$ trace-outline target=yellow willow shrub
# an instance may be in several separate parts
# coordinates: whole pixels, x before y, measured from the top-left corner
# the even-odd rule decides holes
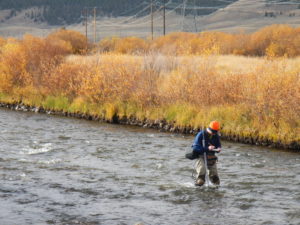
[[[31,36],[32,35],[25,35],[21,41],[20,43],[22,46],[24,56],[25,54],[26,60],[26,70],[30,75],[35,86],[39,85],[41,81],[41,74],[42,76],[41,65],[42,61],[45,60],[45,61],[52,58],[45,58],[46,49],[46,45],[44,39],[39,38]]]
[[[293,28],[287,25],[273,25],[261,29],[251,35],[251,38],[248,46],[248,50],[247,53],[251,55],[261,56],[265,55],[267,49],[273,42],[273,46],[275,43],[277,47],[282,49],[281,53],[277,51],[277,54],[281,54],[278,56],[282,56],[289,53],[288,50],[294,38],[298,38],[299,34],[296,29]],[[299,48],[299,45],[294,47]],[[293,56],[295,55],[291,55],[289,56]]]
[[[105,38],[100,41],[96,48],[97,48],[99,52],[103,53],[104,52],[114,52],[116,47],[116,44],[120,38],[116,37],[112,37],[110,38]]]
[[[81,91],[82,95],[86,96],[91,102],[104,102],[120,100],[123,101],[128,101],[133,92],[136,87],[136,83],[141,73],[141,67],[140,60],[137,58],[129,57],[128,59],[119,55],[110,55],[112,56],[107,56],[102,60],[99,61],[96,65],[92,66],[84,77],[82,90]]]
[[[114,37],[110,38],[102,39],[96,48],[101,52],[112,52],[124,54],[141,54],[147,52],[149,47],[149,43],[145,40],[137,37],[129,37],[121,38]]]
[[[148,51],[148,43],[144,40],[140,38],[134,37],[127,37],[125,38],[119,39],[116,41],[114,51],[118,53],[126,54],[130,54],[139,53],[139,54],[144,53]]]
[[[299,119],[298,113],[296,113],[300,111],[300,87],[299,72],[285,72],[281,69],[274,63],[271,68],[266,68],[266,72],[265,70],[264,73],[257,77],[256,87],[252,87],[256,89],[256,108],[258,113],[262,114],[261,118],[265,120],[272,121],[272,123],[275,127],[279,125],[278,124],[279,119],[284,119],[285,121],[289,121],[293,124],[297,123],[297,118]]]
[[[54,69],[52,70],[50,74],[48,74],[47,79],[43,82],[47,91],[47,93],[53,96],[57,96],[59,95],[66,96],[71,99],[75,98],[77,96],[81,89],[83,82],[84,77],[85,77],[88,72],[88,68],[86,66],[78,64],[68,63],[63,63],[58,66]]]
[[[0,77],[1,82],[0,87],[2,91],[7,92],[11,92],[13,87],[24,87],[32,84],[32,78],[30,74],[29,74],[27,70],[28,58],[27,58],[23,47],[20,42],[14,40],[10,40],[2,47],[2,51],[0,55]]]
[[[13,39],[9,39],[5,45],[1,49],[1,60],[0,64],[2,87],[4,89],[7,91],[13,86],[18,87],[23,87],[27,85],[33,85],[38,88],[42,83],[43,79],[44,70],[49,71],[49,65],[55,66],[59,64],[63,58],[62,57],[66,55],[71,53],[71,49],[69,44],[64,41],[60,40],[54,40],[50,42],[46,40],[29,35],[25,35],[23,39],[19,41]]]
[[[191,50],[191,45],[189,44],[189,40],[191,40],[197,36],[196,34],[190,33],[178,32],[176,33],[171,33],[165,36],[160,37],[154,40],[151,45],[150,49],[156,51],[160,52],[164,54],[170,55],[186,54],[190,54]]]
[[[6,43],[6,39],[5,39],[1,37],[0,38],[0,53],[1,51],[1,47],[5,45]]]
[[[251,34],[246,34],[241,31],[241,32],[234,34],[221,32],[207,31],[196,34],[180,32],[176,33],[172,33],[149,42],[139,38],[134,37],[122,38],[112,38],[103,40],[99,44],[99,48],[100,52],[114,52],[130,54],[149,52],[159,52],[166,55],[173,55],[208,54],[208,52],[213,52],[213,54],[232,54],[245,55],[260,56],[273,54],[276,57],[285,55],[291,57],[296,56],[300,54],[300,33],[299,28],[295,28],[285,25],[271,25]],[[218,51],[211,51],[215,49]]]
[[[70,45],[74,54],[81,53],[85,51],[87,42],[86,38],[84,35],[77,31],[62,29],[60,29],[48,35],[46,39],[47,39],[48,43],[52,43],[50,42],[55,41],[61,40],[64,41]]]
[[[55,39],[50,39],[46,38],[45,41],[45,48],[43,53],[41,54],[44,54],[45,58],[58,57],[64,57],[72,53],[73,52],[72,48],[73,48],[71,44],[68,42],[63,40]]]
[[[210,49],[216,48],[217,45],[219,49],[219,52],[217,53],[224,54],[229,54],[231,51],[227,49],[229,45],[228,42],[230,42],[232,36],[230,34],[226,34],[221,32],[201,32],[197,38],[198,42],[197,43],[197,52],[201,53],[205,53],[206,52]]]
[[[266,56],[271,58],[274,57],[283,56],[285,53],[285,49],[281,46],[280,45],[273,42],[266,48],[265,53]]]
[[[199,72],[187,73],[187,71],[178,70],[173,72],[164,78],[159,87],[159,91],[163,92],[160,95],[164,96],[168,102],[176,103],[177,102],[186,102],[199,107],[206,106],[218,105],[231,104],[236,104],[240,102],[243,94],[242,85],[242,81],[239,75],[231,74],[219,74],[215,72],[211,71],[201,72],[199,69]]]
[[[229,52],[229,54],[240,55],[246,55],[247,49],[248,44],[250,40],[250,35],[246,34],[242,32],[241,33],[235,34],[232,39],[230,44],[232,49],[232,52]]]
[[[50,42],[47,40],[40,38],[34,37],[30,35],[25,35],[19,43],[21,46],[22,55],[26,61],[24,65],[27,72],[31,77],[34,86],[38,87],[42,84],[45,66],[49,66],[49,64],[53,64],[58,65],[62,60],[64,56],[71,53],[71,49],[70,45],[66,42],[61,40],[54,40]]]
[[[182,102],[186,102],[200,106],[204,106],[218,104],[234,103],[240,101],[240,95],[242,95],[242,79],[237,75],[230,73],[219,72],[216,67],[218,59],[217,56],[194,57],[190,56],[181,60],[180,66],[174,69],[171,73],[162,75],[159,82],[160,83],[159,88],[160,96],[164,96],[167,102],[171,102],[175,103],[179,101]]]
[[[206,31],[198,34],[182,33],[173,33],[168,35],[164,37],[161,37],[153,41],[151,48],[157,50],[161,52],[170,54],[175,52],[177,55],[202,54],[206,54],[214,49],[218,48],[218,51],[212,53],[227,54],[231,54],[235,52],[243,52],[238,48],[242,47],[240,41],[245,39],[245,35],[236,35],[219,32]]]
[[[141,71],[137,77],[138,78],[134,80],[134,85],[132,91],[132,99],[136,102],[142,107],[153,106],[157,106],[158,102],[159,104],[158,87],[159,73],[153,69],[147,69],[142,71]]]
[[[300,96],[299,68],[294,70],[287,67],[284,60],[278,60],[274,61],[266,61],[264,65],[257,68],[256,72],[252,74],[244,75],[246,79],[243,82],[243,88],[244,92],[243,101],[244,105],[250,110],[250,114],[252,119],[254,128],[260,130],[261,135],[265,133],[274,137],[278,137],[278,135],[286,135],[290,137],[297,136],[300,131],[300,119],[299,115],[300,105],[299,107]],[[285,136],[280,138],[284,140]]]

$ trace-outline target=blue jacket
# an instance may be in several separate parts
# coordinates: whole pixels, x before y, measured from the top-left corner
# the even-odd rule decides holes
[[[195,137],[193,145],[192,144],[193,151],[199,154],[203,154],[205,152],[209,154],[209,155],[213,155],[216,153],[213,151],[209,151],[208,149],[209,145],[212,145],[216,147],[214,148],[221,148],[220,138],[218,134],[213,135],[209,134],[206,130],[202,130]],[[203,144],[203,134],[204,136],[204,147]]]

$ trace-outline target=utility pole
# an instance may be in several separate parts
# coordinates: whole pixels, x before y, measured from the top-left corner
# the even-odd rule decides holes
[[[153,41],[153,35],[154,31],[153,24],[153,0],[151,0],[151,38]]]
[[[96,13],[97,15],[96,7],[94,7],[94,44],[96,44]]]
[[[165,37],[166,33],[166,0],[164,0],[163,5],[163,34]]]
[[[86,52],[87,54],[88,44],[88,32],[87,28],[88,22],[88,9],[86,8],[84,8],[85,20],[85,28],[86,42]]]
[[[183,33],[184,29],[184,24],[185,16],[186,6],[187,0],[183,0],[182,16],[182,26],[181,30]]]
[[[87,27],[88,23],[88,9],[86,8],[84,8],[85,22],[85,32],[86,38],[87,40],[87,35],[88,31]]]
[[[196,8],[196,0],[194,0],[194,11],[193,9],[194,13],[194,18],[195,32],[197,33],[198,32],[197,29],[196,15],[197,13],[198,15]]]

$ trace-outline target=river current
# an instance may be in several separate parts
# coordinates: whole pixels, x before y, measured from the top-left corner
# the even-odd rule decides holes
[[[161,133],[155,130],[117,125],[39,114],[18,112],[0,109],[0,225],[23,224],[137,224],[164,224],[201,225],[234,224],[249,225],[256,224],[269,225],[300,224],[300,154],[222,141],[223,150],[219,155],[218,169],[222,184],[219,189],[194,187],[192,175],[194,162],[184,158],[186,149],[191,145],[194,137],[168,133]]]

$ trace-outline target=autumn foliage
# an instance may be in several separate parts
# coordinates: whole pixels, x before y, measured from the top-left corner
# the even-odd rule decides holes
[[[87,41],[85,36],[82,34],[78,32],[70,30],[62,29],[59,30],[52,33],[47,37],[48,41],[52,41],[56,42],[59,41],[63,41],[71,47],[72,51],[72,53],[76,54],[79,53],[83,53],[86,49],[87,45]]]
[[[8,95],[21,100],[40,97],[41,101],[49,99],[49,96],[61,96],[70,106],[69,110],[83,110],[106,115],[135,116],[143,118],[158,119],[164,118],[178,126],[186,126],[201,127],[212,119],[219,119],[223,125],[223,132],[258,138],[263,138],[288,144],[300,141],[300,67],[299,58],[277,57],[278,56],[296,56],[300,54],[299,29],[281,25],[265,28],[252,34],[227,34],[219,32],[205,32],[198,34],[175,33],[157,39],[152,42],[136,38],[114,38],[103,40],[96,49],[106,53],[85,56],[73,54],[84,52],[86,41],[83,36],[73,31],[60,30],[43,39],[27,35],[22,40],[10,39],[0,39],[0,93]],[[222,54],[268,56],[263,58],[249,58],[238,56],[222,56]]]
[[[166,54],[177,55],[199,55],[215,53],[220,54],[228,54],[252,56],[269,56],[276,57],[281,56],[294,57],[300,55],[300,28],[294,28],[287,25],[273,25],[261,29],[253,33],[248,34],[242,32],[234,34],[209,31],[196,34],[190,33],[172,33],[158,38],[153,41],[148,41],[136,38],[116,38],[106,39],[100,42],[98,47],[101,52],[111,52],[131,54],[131,53],[148,52],[152,52],[154,51]]]

